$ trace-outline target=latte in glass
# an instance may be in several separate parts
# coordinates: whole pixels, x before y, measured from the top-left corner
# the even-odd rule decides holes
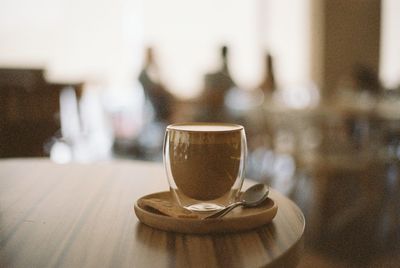
[[[243,127],[239,125],[222,123],[182,123],[168,126],[166,132],[164,144],[164,161],[171,190],[179,204],[186,208],[196,211],[210,211],[220,209],[235,201],[237,194],[240,190],[243,180],[243,174],[246,155],[247,151],[245,133]]]

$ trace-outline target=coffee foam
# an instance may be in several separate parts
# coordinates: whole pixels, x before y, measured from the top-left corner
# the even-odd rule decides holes
[[[239,125],[229,124],[180,124],[168,126],[167,130],[170,136],[169,140],[175,144],[226,144],[228,143],[233,144],[237,144],[240,140],[241,131],[243,130],[243,127]]]
[[[210,124],[204,123],[196,123],[198,124],[193,123],[189,124],[190,123],[186,124],[177,124],[168,126],[168,129],[181,131],[206,132],[219,132],[224,131],[222,132],[229,131],[235,131],[243,129],[243,127],[239,125],[231,124],[220,124],[214,123]]]

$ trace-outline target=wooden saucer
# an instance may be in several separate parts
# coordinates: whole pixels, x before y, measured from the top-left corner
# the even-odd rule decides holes
[[[196,234],[225,233],[235,232],[248,230],[256,228],[271,222],[277,213],[278,208],[275,202],[269,198],[260,205],[254,208],[237,208],[222,218],[218,219],[205,219],[178,218],[167,216],[162,214],[147,208],[147,207],[138,205],[140,199],[151,198],[156,198],[167,201],[174,202],[171,193],[168,191],[155,193],[141,197],[134,205],[134,210],[136,215],[141,222],[151,227],[162,230],[181,233]]]

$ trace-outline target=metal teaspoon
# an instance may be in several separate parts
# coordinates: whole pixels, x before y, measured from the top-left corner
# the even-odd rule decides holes
[[[250,207],[254,207],[262,203],[267,197],[269,193],[269,188],[267,185],[263,184],[257,184],[252,186],[245,191],[242,196],[242,200],[231,204],[223,209],[216,212],[204,218],[205,219],[219,218],[222,217],[238,206]]]

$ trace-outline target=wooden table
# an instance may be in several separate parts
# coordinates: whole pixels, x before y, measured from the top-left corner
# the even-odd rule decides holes
[[[139,223],[132,209],[134,201],[145,194],[168,189],[162,164],[132,161],[120,161],[87,165],[79,164],[58,165],[44,159],[16,159],[0,161],[0,267],[239,267],[252,267],[269,266],[284,267],[295,266],[301,255],[304,228],[305,224],[303,215],[296,205],[276,191],[272,191],[271,196],[278,204],[278,213],[273,223],[252,231],[234,234],[206,235],[188,235],[159,231]],[[253,182],[246,181],[246,187]]]

